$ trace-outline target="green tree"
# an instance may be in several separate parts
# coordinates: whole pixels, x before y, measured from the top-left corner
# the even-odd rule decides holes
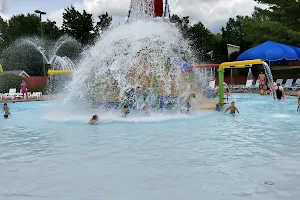
[[[207,52],[211,50],[212,50],[213,39],[213,35],[201,22],[197,22],[199,23],[193,25],[193,26],[188,29],[188,34],[189,38],[191,41],[192,46],[197,56],[203,61],[204,61],[210,58],[207,57]]]
[[[220,63],[228,61],[228,56],[227,43],[221,34],[217,34],[213,36],[213,45],[212,49],[213,53],[213,62],[218,63]]]
[[[8,92],[10,88],[16,88],[18,92],[19,90],[20,92],[20,85],[23,78],[14,74],[8,73],[0,73],[0,92],[2,93],[6,93]]]
[[[92,15],[83,10],[83,14],[78,11],[72,6],[70,8],[66,8],[63,14],[63,21],[62,28],[64,32],[73,37],[83,45],[87,45],[93,43],[96,36],[96,30],[93,24],[94,23]]]
[[[300,21],[300,4],[299,0],[254,0],[259,3],[268,5],[268,8],[263,10],[264,14],[269,17],[271,21],[277,22],[296,32],[300,32],[300,25],[299,27]]]
[[[243,52],[248,49],[251,45],[250,43],[245,40],[245,36],[246,34],[244,26],[244,22],[246,18],[247,17],[241,16],[236,16],[236,18],[229,18],[228,23],[227,21],[226,26],[221,28],[222,35],[227,44],[231,44],[236,45],[240,47],[240,52]]]
[[[10,43],[17,39],[21,37],[30,36],[39,36],[40,34],[40,20],[38,16],[34,14],[29,14],[25,15],[23,14],[19,14],[21,15],[16,15],[11,17],[8,22],[9,26],[8,27],[7,35],[8,33],[7,39],[9,40],[8,43]]]
[[[17,45],[11,45],[3,51],[2,56],[1,54],[3,70],[6,71],[19,70],[23,70],[27,72],[30,76],[39,76],[43,75],[43,69],[42,64],[43,62],[41,54],[32,46],[25,46],[21,48]]]
[[[300,46],[300,32],[293,30],[289,28],[277,21],[273,21],[267,16],[265,11],[260,9],[256,9],[252,16],[253,17],[246,17],[243,23],[244,30],[246,34],[245,33],[244,39],[248,42],[252,44],[252,46],[254,46],[262,43],[268,40],[270,40],[276,42],[283,43],[291,45]]]
[[[46,38],[52,40],[56,40],[62,36],[64,34],[62,30],[60,30],[58,26],[57,26],[55,21],[52,21],[48,19],[47,21],[43,22],[42,23],[43,32],[45,37]]]
[[[97,22],[96,28],[98,31],[99,32],[101,31],[102,32],[106,31],[110,26],[112,21],[112,16],[108,15],[108,14],[106,11],[105,13],[98,16],[99,20],[99,22]]]
[[[171,23],[175,23],[177,27],[181,30],[182,33],[185,38],[188,37],[187,34],[190,27],[190,23],[189,16],[186,16],[182,18],[181,19],[178,15],[174,14],[173,16],[172,14],[171,20],[170,18]]]

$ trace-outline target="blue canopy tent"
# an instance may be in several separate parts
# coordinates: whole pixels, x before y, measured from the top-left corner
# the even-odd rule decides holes
[[[287,45],[270,41],[268,41],[264,43],[250,49],[242,53],[237,59],[239,61],[248,60],[261,59],[265,61],[274,62],[285,60],[291,60],[289,61],[296,60],[300,60],[300,48]]]

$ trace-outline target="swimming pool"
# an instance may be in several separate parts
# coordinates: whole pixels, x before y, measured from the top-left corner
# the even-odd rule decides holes
[[[273,199],[298,199],[300,195],[300,128],[299,124],[300,114],[296,113],[297,99],[289,96],[286,102],[275,102],[269,97],[252,94],[233,94],[232,97],[241,113],[235,116],[209,111],[205,111],[187,116],[178,114],[168,115],[153,115],[149,118],[128,116],[127,120],[117,117],[113,114],[104,116],[98,113],[103,123],[96,125],[88,125],[87,122],[94,111],[87,109],[63,109],[55,102],[42,102],[9,104],[12,114],[9,120],[0,119],[0,199],[10,200],[27,199],[61,199],[65,200],[84,199],[126,200],[139,199],[145,200],[206,199],[214,200],[227,199],[233,200],[238,199],[264,200]]]

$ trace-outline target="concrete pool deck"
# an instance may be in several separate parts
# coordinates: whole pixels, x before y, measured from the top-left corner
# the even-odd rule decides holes
[[[40,101],[44,101],[48,100],[49,96],[48,95],[44,95],[40,98],[28,99],[4,99],[0,100],[0,103],[4,103],[19,102],[29,102]]]
[[[20,102],[29,102],[42,101],[46,101],[50,99],[56,99],[54,98],[58,96],[56,95],[44,95],[40,98],[36,99],[12,99],[14,100],[8,99],[4,99],[0,100],[0,103]],[[201,109],[213,109],[215,106],[216,102],[208,102],[206,101],[201,107]],[[258,93],[258,91],[256,90],[238,90],[234,91],[230,91],[233,93]],[[292,96],[297,96],[298,91],[288,90],[284,92],[287,94],[285,95]]]

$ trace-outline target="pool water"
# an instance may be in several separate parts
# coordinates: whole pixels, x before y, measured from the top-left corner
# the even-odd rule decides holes
[[[102,122],[97,125],[88,125],[88,120],[96,111],[86,109],[62,108],[58,102],[41,102],[9,104],[12,114],[8,120],[0,119],[0,200],[36,200],[40,199],[49,200],[99,199],[112,200],[165,200],[202,199],[219,200],[223,199],[280,200],[294,200],[300,198],[300,113],[296,112],[298,98],[288,97],[286,102],[275,101],[270,97],[253,94],[232,94],[232,99],[242,114],[233,116],[228,114],[204,111],[189,115],[177,114],[153,114],[149,117],[131,116],[125,119],[115,114],[98,113]]]

